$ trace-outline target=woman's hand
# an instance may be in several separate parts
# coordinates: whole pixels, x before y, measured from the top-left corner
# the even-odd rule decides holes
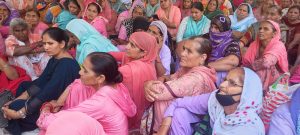
[[[154,102],[157,98],[157,94],[159,94],[159,93],[153,86],[153,85],[161,83],[160,81],[149,81],[147,82],[146,82],[144,86],[145,94],[146,99],[150,102]]]
[[[3,105],[3,107],[7,107],[14,101],[12,100],[10,101],[9,101]]]
[[[7,107],[2,107],[2,109],[4,117],[5,118],[9,120],[14,119],[20,119],[22,117],[17,111],[10,109]]]
[[[158,78],[158,80],[162,82],[166,82],[171,80],[170,76],[169,75],[165,75]]]
[[[53,111],[55,113],[59,111],[63,105],[63,104],[57,102],[56,100],[53,100],[49,102],[53,107],[54,108]]]

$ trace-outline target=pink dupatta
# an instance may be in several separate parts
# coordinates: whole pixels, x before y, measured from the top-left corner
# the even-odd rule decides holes
[[[280,40],[281,35],[280,33],[280,29],[278,24],[272,21],[268,20],[275,28],[276,30],[276,34],[268,44],[265,49],[262,55],[257,58],[260,46],[260,41],[257,37],[256,41],[252,42],[249,47],[243,58],[242,62],[244,66],[252,68],[260,77],[262,81],[263,85],[263,89],[264,91],[268,91],[269,87],[282,73],[287,72],[288,72],[288,65],[287,54],[286,49],[284,45]]]
[[[280,40],[280,28],[278,24],[277,23],[270,20],[268,20],[275,28],[276,29],[276,33],[272,40],[269,43],[265,49],[263,54],[264,56],[268,54],[274,55],[277,59],[278,61],[277,63],[282,72],[288,72],[288,65],[286,49],[284,45]],[[257,41],[252,42],[247,50],[247,51],[244,56],[242,61],[244,65],[250,65],[254,62],[258,52],[260,46],[260,42],[258,37],[256,40]]]
[[[141,118],[145,109],[149,106],[149,102],[145,99],[144,92],[144,82],[157,79],[156,74],[155,66],[154,65],[154,61],[157,56],[158,52],[158,45],[157,45],[155,37],[145,32],[135,32],[130,36],[129,40],[134,43],[137,47],[145,51],[146,51],[146,55],[142,58],[137,60],[133,60],[122,65],[119,69],[121,73],[122,73],[124,78],[123,82],[124,84],[129,90],[130,95],[137,107],[137,114],[131,119],[129,119],[129,127],[130,129],[139,128],[140,124]]]

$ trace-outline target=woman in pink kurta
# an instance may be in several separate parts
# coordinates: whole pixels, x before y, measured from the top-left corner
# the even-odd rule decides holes
[[[128,124],[127,117],[133,117],[136,113],[136,107],[129,95],[128,89],[121,83],[123,77],[118,70],[118,65],[114,58],[110,55],[106,53],[100,52],[95,52],[88,55],[83,64],[80,72],[79,72],[81,76],[80,79],[74,81],[65,91],[57,101],[53,101],[45,105],[41,109],[42,111],[37,123],[41,130],[40,133],[42,135],[51,127],[49,125],[57,119],[61,113],[72,112],[81,112],[88,115],[90,117],[96,119],[100,123],[106,135],[128,135]],[[54,111],[49,108],[55,108],[59,107],[63,102],[64,104],[63,110],[57,113],[50,113]],[[77,121],[80,121],[80,119],[73,119]]]
[[[137,114],[131,119],[129,119],[129,126],[130,130],[139,129],[140,125],[141,118],[145,109],[149,106],[149,102],[145,99],[144,94],[144,82],[151,80],[156,80],[156,72],[154,62],[157,56],[158,52],[158,46],[155,37],[145,32],[135,32],[130,36],[129,41],[126,47],[126,52],[111,52],[112,55],[121,63],[121,67],[118,67],[124,78],[123,83],[129,90],[130,95],[133,100],[137,106]]]
[[[216,71],[205,66],[205,64],[208,58],[206,57],[202,59],[199,57],[203,57],[203,55],[209,56],[211,52],[211,48],[210,44],[206,44],[209,42],[200,42],[204,40],[203,38],[195,38],[197,39],[187,40],[183,47],[184,49],[181,55],[181,59],[180,63],[181,69],[174,74],[169,78],[162,81],[160,77],[159,81],[150,81],[145,84],[145,95],[148,101],[154,102],[154,131],[157,131],[161,124],[165,111],[173,100],[180,97],[190,96],[194,96],[202,94],[209,93],[216,89],[215,85],[216,79]]]
[[[176,37],[176,34],[178,30],[179,24],[180,26],[181,17],[181,13],[179,8],[173,5],[171,0],[162,0],[160,4],[160,8],[158,9],[156,13],[161,21],[163,21],[167,26],[170,33],[172,37]]]
[[[99,16],[100,12],[102,12],[102,8],[101,7],[98,3],[94,2],[90,2],[92,3],[89,3],[83,15],[84,20],[85,20],[91,24],[100,34],[106,37],[108,37],[107,31],[106,29],[106,25],[108,22],[109,21],[105,18],[101,16]]]
[[[286,49],[284,45],[280,40],[280,28],[278,24],[278,23],[268,20],[269,21],[265,21],[260,24],[260,28],[264,28],[264,29],[268,28],[273,33],[267,33],[267,30],[260,30],[260,31],[256,40],[256,41],[252,42],[246,52],[243,58],[243,66],[249,67],[250,68],[256,72],[259,76],[262,82],[264,92],[266,92],[270,89],[268,87],[273,84],[278,77],[282,74],[286,72],[288,72],[288,65],[287,54]]]
[[[29,26],[30,28],[30,34],[39,36],[40,38],[42,34],[49,26],[41,21],[40,20],[40,15],[38,11],[33,9],[30,9],[26,11],[24,19]]]

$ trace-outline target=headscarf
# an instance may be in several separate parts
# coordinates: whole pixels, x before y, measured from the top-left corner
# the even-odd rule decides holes
[[[87,10],[91,3],[93,3],[97,5],[100,9],[99,15],[103,10],[102,7],[101,8],[101,4],[100,6],[97,2],[91,2],[89,3],[88,3],[84,11],[82,18],[85,20],[87,20],[87,16],[86,13],[87,15]]]
[[[280,28],[278,24],[279,23],[274,22],[270,20],[266,20],[270,23],[271,23],[276,30],[276,34],[275,35],[270,42],[269,42],[264,51],[263,54],[264,55],[270,54],[276,57],[278,61],[277,64],[280,69],[283,73],[286,72],[288,72],[288,65],[287,54],[285,46],[280,40],[281,36]],[[261,44],[259,38],[258,38],[253,42],[251,43],[249,48],[247,50],[243,58],[243,65],[249,65],[253,63],[254,62]]]
[[[253,71],[247,68],[243,68],[245,73],[244,82],[243,88],[239,104],[235,112],[226,116],[224,112],[224,107],[220,105],[220,104],[216,98],[216,91],[213,92],[210,97],[208,103],[208,110],[210,117],[212,121],[213,134],[222,135],[237,135],[242,133],[244,135],[251,135],[254,133],[258,133],[255,135],[265,135],[265,131],[264,126],[258,114],[259,114],[262,108],[262,103],[263,95],[262,84],[258,75]]]
[[[155,37],[145,32],[135,32],[130,36],[129,41],[133,42],[137,47],[147,52],[147,54],[142,58],[138,60],[149,63],[153,62],[156,58],[158,49],[158,46]]]
[[[206,33],[203,33],[207,26],[208,27],[210,24],[210,20],[204,15],[203,14],[201,20],[197,21],[199,22],[194,21],[194,20],[191,15],[190,17],[189,15],[188,19],[185,32],[184,31],[183,39],[186,39],[191,37],[194,36],[205,34]]]
[[[230,29],[231,23],[230,19],[226,16],[222,15],[218,15],[212,19],[211,24],[213,24],[217,25],[220,31],[221,32],[214,32],[210,31],[209,34],[209,36],[213,50],[212,51],[211,56],[209,59],[209,61],[214,61],[221,58],[225,56],[225,51],[228,46],[233,42],[232,34],[232,30]]]
[[[130,128],[139,128],[140,124],[141,118],[145,109],[149,106],[149,102],[145,99],[144,94],[144,82],[151,80],[155,80],[157,79],[154,61],[156,59],[158,51],[158,46],[155,37],[145,32],[135,32],[130,36],[129,41],[133,42],[137,47],[145,51],[146,51],[146,53],[144,57],[140,59],[136,60],[133,60],[124,64],[119,69],[122,74],[122,75],[126,77],[127,78],[123,80],[124,85],[128,88],[130,94],[137,107],[137,113],[135,117],[129,120],[130,124]]]
[[[246,31],[251,25],[252,24],[256,22],[257,22],[257,21],[253,13],[253,11],[251,5],[247,3],[243,3],[238,7],[237,9],[234,13],[234,15],[231,15],[229,16],[231,20],[231,26],[232,30],[234,30],[242,32]],[[237,16],[237,12],[239,7],[240,9],[240,6],[241,6],[244,5],[248,6],[248,16],[242,20],[238,21]]]
[[[65,30],[68,23],[72,20],[77,18],[78,17],[72,14],[68,11],[67,10],[63,10],[57,17],[56,19],[55,17],[55,22],[58,26],[60,28],[64,30]]]
[[[18,18],[19,17],[19,13],[16,9],[12,8],[9,4],[8,6],[8,3],[4,1],[0,1],[0,6],[4,6],[9,10],[9,14],[6,20],[4,20],[2,25],[7,26],[9,26],[10,21],[15,18]]]
[[[168,46],[168,35],[167,26],[161,21],[155,21],[151,22],[150,26],[155,26],[160,30],[163,35],[163,41],[164,45]]]
[[[210,3],[211,2],[214,0],[210,0],[208,3],[204,12],[204,14],[207,18],[211,20],[212,18],[220,14],[224,14],[223,13],[220,9],[219,7],[219,3],[218,0],[215,0],[217,4],[217,6],[215,10],[216,11],[210,12],[208,10],[208,6]]]
[[[84,135],[102,135],[106,134],[101,124],[96,120],[85,114],[81,112],[69,111],[61,111],[61,112],[54,114],[56,115],[56,119],[51,122],[47,128],[46,135]],[[72,122],[76,119],[81,119],[76,122]]]
[[[96,29],[87,22],[81,19],[74,19],[69,23],[67,24],[66,29],[67,30],[74,34],[80,41],[80,43],[81,44],[77,45],[76,52],[76,59],[80,64],[83,63],[83,62],[87,55],[93,52],[97,51],[101,52],[118,51],[118,49],[106,38],[100,34],[99,33]]]
[[[158,3],[157,4],[153,6],[150,4],[150,0],[147,0],[146,11],[146,16],[149,17],[150,17],[155,14],[158,9],[159,9],[160,5],[160,1],[158,0]]]

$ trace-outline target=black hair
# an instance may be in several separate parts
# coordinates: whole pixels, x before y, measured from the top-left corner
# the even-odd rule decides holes
[[[93,2],[89,4],[88,4],[87,8],[88,7],[92,5],[96,7],[98,14],[102,12],[101,6],[98,4],[94,2]]]
[[[200,46],[197,50],[198,53],[201,54],[206,54],[207,56],[206,60],[205,61],[205,65],[209,64],[208,63],[208,61],[211,55],[212,49],[211,42],[207,39],[203,37],[199,36],[194,36],[189,39],[196,43]]]
[[[214,10],[217,10],[219,6],[219,2],[220,1],[216,0],[213,1],[216,1],[216,9]],[[208,6],[213,0],[208,0],[210,1],[207,3],[206,10],[208,10]]]
[[[105,82],[108,84],[113,84],[120,83],[123,81],[123,77],[121,73],[119,72],[118,68],[118,64],[117,62],[112,55],[109,54],[104,52],[94,52],[92,53],[91,53],[87,56],[93,67],[92,68],[93,72],[97,75],[104,75],[105,77]]]
[[[47,29],[43,32],[42,36],[46,34],[48,34],[50,37],[51,38],[56,41],[60,43],[63,41],[65,42],[65,44],[64,49],[68,49],[67,43],[68,45],[69,38],[66,32],[63,30],[57,27],[51,27]]]
[[[150,23],[149,21],[148,23],[148,19],[143,16],[136,16],[138,17],[134,18],[133,23],[133,32],[137,32],[135,31],[139,29],[146,31],[148,30]]]
[[[28,8],[30,9],[26,9],[26,13],[29,12],[35,12],[38,16],[39,18],[40,16],[40,14],[36,9],[32,8]]]
[[[69,11],[68,5],[72,2],[79,8],[79,10],[80,12],[81,8],[77,0],[66,0],[63,4],[65,8],[65,9]],[[79,12],[78,12],[78,13],[79,13]]]
[[[201,11],[202,13],[204,11],[204,7],[202,3],[200,2],[195,2],[192,4],[192,8],[195,8]]]
[[[291,9],[297,9],[300,13],[300,6],[298,5],[294,5],[292,6],[288,9],[288,13]]]

